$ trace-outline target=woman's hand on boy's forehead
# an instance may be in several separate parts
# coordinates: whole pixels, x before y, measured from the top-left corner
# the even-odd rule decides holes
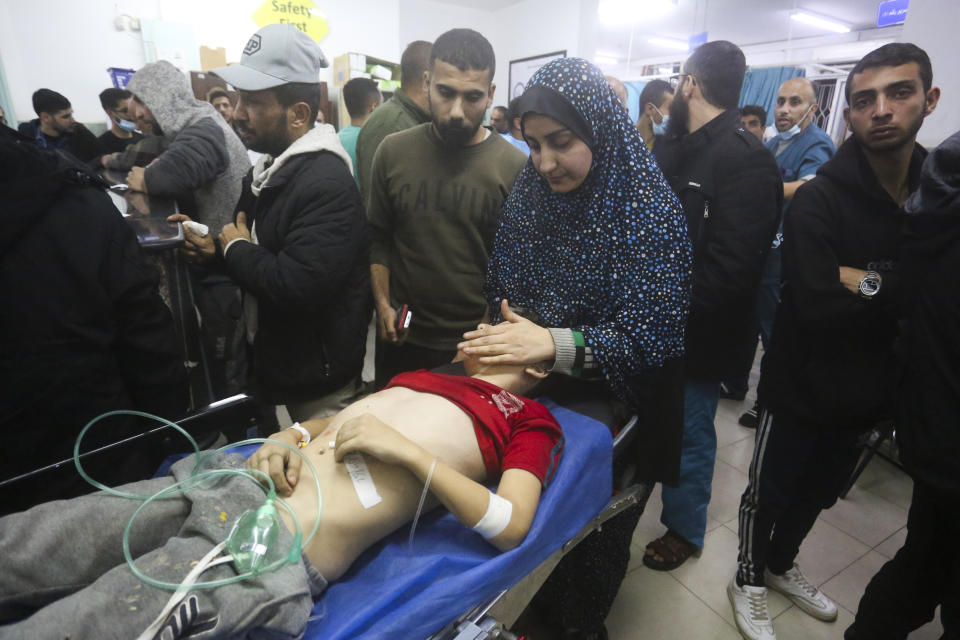
[[[515,314],[509,307],[508,301],[504,299],[501,305],[501,313],[506,321],[497,325],[480,324],[476,330],[463,334],[465,341],[458,344],[458,349],[469,356],[479,356],[480,364],[522,365],[554,360],[556,351],[552,336],[549,330]]]

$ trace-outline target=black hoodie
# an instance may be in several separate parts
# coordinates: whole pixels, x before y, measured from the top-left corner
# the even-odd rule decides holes
[[[907,202],[902,234],[901,271],[906,296],[902,335],[898,351],[906,365],[898,388],[896,422],[901,459],[906,468],[920,480],[942,489],[960,492],[960,280],[957,276],[960,271],[960,132],[950,137],[931,153],[923,165],[920,187]]]
[[[145,264],[136,236],[86,169],[53,152],[40,150],[8,128],[0,127],[0,293],[0,455],[0,480],[71,456],[74,438],[87,421],[105,411],[121,408],[138,408],[176,419],[187,407],[186,377],[170,314],[157,293],[155,273]]]
[[[857,141],[850,137],[812,179],[797,191],[784,217],[784,237],[782,259],[783,286],[770,351],[765,357],[758,393],[761,404],[775,413],[786,412],[808,422],[844,429],[865,430],[880,420],[892,417],[894,384],[898,369],[892,348],[897,335],[897,302],[900,288],[897,270],[902,209],[881,186]],[[839,266],[878,271],[882,277],[882,288],[871,301],[847,291],[839,280]],[[916,144],[910,163],[909,182],[912,192],[917,186],[925,151]]]

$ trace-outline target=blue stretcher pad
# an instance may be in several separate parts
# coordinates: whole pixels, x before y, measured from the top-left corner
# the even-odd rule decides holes
[[[530,531],[521,546],[502,554],[442,508],[421,517],[411,553],[406,546],[410,528],[405,526],[361,555],[346,575],[332,585],[314,607],[313,616],[323,616],[310,623],[304,638],[311,640],[348,640],[394,638],[426,638],[477,604],[488,601],[520,580],[582,529],[608,503],[612,490],[612,439],[607,426],[541,398],[563,428],[565,443],[563,455],[553,480],[543,494]]]

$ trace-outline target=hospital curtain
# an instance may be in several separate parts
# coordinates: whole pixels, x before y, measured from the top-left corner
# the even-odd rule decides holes
[[[741,92],[739,106],[752,105],[762,106],[766,110],[767,116],[766,126],[772,125],[774,120],[773,112],[776,102],[777,91],[782,83],[791,78],[805,75],[804,69],[792,66],[776,67],[747,70]]]
[[[639,98],[640,94],[647,83],[646,81],[633,81],[631,82],[625,82],[628,94],[628,111],[633,122],[636,123],[642,113],[641,107],[639,104]]]

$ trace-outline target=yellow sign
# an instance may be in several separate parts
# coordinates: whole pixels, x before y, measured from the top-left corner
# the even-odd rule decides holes
[[[270,24],[291,24],[305,33],[319,43],[329,32],[329,27],[327,21],[319,12],[313,0],[266,0],[255,12],[251,17],[260,28]]]

